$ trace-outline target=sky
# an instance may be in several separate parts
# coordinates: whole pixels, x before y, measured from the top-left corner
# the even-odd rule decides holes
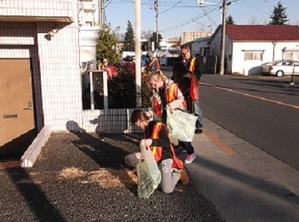
[[[182,32],[189,32],[214,31],[221,22],[221,7],[223,0],[204,0],[204,5],[200,7],[197,0],[141,0],[141,30],[145,32],[156,31],[158,23],[158,33],[162,35],[163,38],[176,38],[180,37]],[[299,15],[298,11],[299,5],[299,0],[225,0],[232,3],[227,8],[227,14],[232,16],[235,24],[266,24],[269,20],[274,8],[279,1],[286,9],[286,13],[289,20],[289,24],[295,25],[299,25]],[[135,0],[106,0],[105,7],[105,18],[107,23],[111,26],[113,30],[119,27],[118,34],[125,34],[129,20],[132,24],[133,29],[135,29]],[[154,1],[158,1],[158,22],[156,22],[156,11],[154,7]]]

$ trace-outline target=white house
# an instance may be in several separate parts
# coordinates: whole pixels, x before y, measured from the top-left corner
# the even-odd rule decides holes
[[[253,74],[260,74],[260,64],[267,62],[282,59],[290,59],[299,60],[299,27],[294,25],[226,25],[225,46],[225,73],[230,74],[235,73],[244,75]],[[220,61],[221,37],[221,30],[222,26],[219,26],[213,34],[209,43],[211,55],[215,55],[219,58],[218,61]]]

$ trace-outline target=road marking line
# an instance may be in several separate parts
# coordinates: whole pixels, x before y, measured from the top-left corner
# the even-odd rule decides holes
[[[226,154],[231,155],[235,154],[235,152],[221,141],[215,136],[212,133],[205,129],[203,129],[203,133],[216,144],[219,148],[223,150]]]
[[[299,106],[290,104],[283,102],[270,99],[264,98],[266,97],[261,97],[253,95],[250,94],[237,91],[227,88],[223,87],[215,86],[211,84],[205,83],[200,83],[203,85],[210,86],[208,87],[213,87],[230,92],[242,95],[249,97],[258,99],[264,101],[271,102],[269,103],[274,103],[280,105],[282,105],[296,109],[299,109]]]

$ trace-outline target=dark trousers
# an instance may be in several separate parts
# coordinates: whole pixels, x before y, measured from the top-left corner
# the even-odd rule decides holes
[[[178,141],[179,143],[178,145],[186,150],[188,154],[189,155],[194,153],[194,149],[191,142],[188,142]]]

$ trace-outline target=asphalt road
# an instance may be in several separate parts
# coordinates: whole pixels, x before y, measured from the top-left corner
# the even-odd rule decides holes
[[[227,75],[223,76],[215,75],[203,75],[200,90],[200,100],[205,122],[204,133],[196,136],[194,142],[198,158],[187,167],[199,191],[214,204],[226,221],[298,221],[298,153],[296,149],[298,145],[298,137],[296,133],[298,126],[298,117],[299,102],[298,93],[299,89],[298,85],[290,86],[288,77],[280,78],[253,76],[248,77]],[[170,77],[171,70],[163,72]],[[299,84],[299,77],[295,81]]]
[[[295,85],[291,85],[291,77],[287,76],[279,78],[270,76],[241,76],[204,74],[201,80],[200,95],[201,107],[203,112],[203,116],[231,132],[241,138],[294,168],[299,170],[299,152],[298,148],[299,140],[299,76],[294,77]],[[171,72],[172,67],[163,67],[164,73],[170,78]]]
[[[212,75],[204,75],[202,79],[202,84],[200,90],[201,95],[200,99],[204,117],[207,118],[257,147],[265,151],[278,159],[299,170],[299,152],[298,148],[299,140],[298,132],[299,126],[299,89],[298,85],[290,86],[290,77],[277,78],[271,77],[245,77],[225,75],[226,76]],[[297,84],[299,84],[299,78],[296,78]]]

